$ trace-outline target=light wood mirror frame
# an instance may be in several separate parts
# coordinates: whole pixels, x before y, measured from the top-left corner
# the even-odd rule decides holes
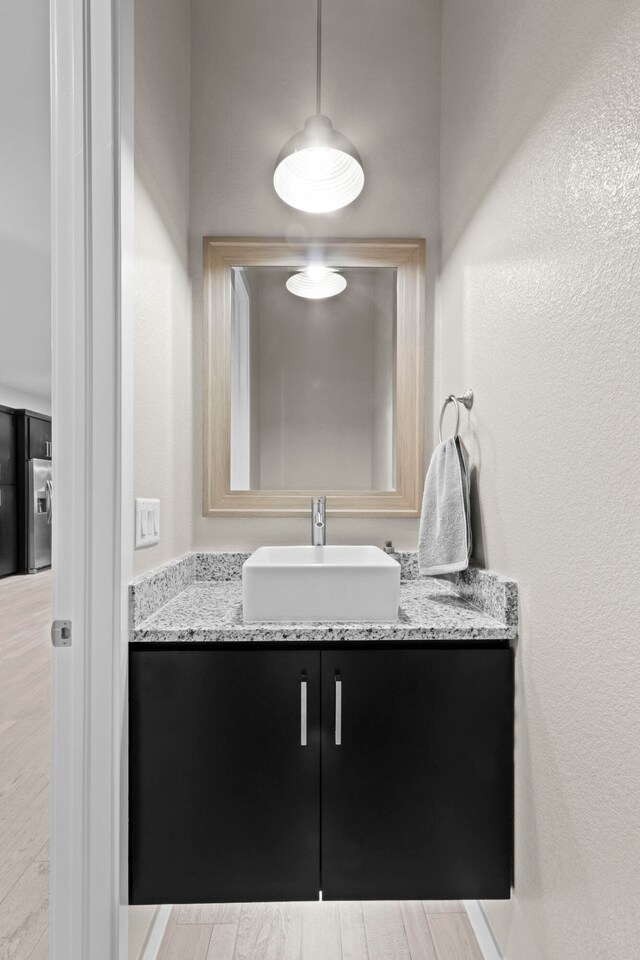
[[[327,494],[327,512],[332,516],[409,517],[419,516],[423,475],[424,382],[425,241],[420,239],[341,240],[287,241],[278,239],[205,237],[203,243],[204,261],[203,294],[204,346],[203,416],[204,432],[203,455],[203,516],[307,516],[312,495]],[[338,267],[387,267],[397,269],[396,312],[395,491],[231,490],[231,266],[274,266],[300,268],[321,248],[326,265]]]

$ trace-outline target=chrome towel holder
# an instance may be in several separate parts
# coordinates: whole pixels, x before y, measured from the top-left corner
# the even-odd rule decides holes
[[[472,389],[468,389],[462,396],[458,397],[452,394],[445,398],[442,408],[439,423],[439,441],[442,442],[442,430],[443,418],[448,404],[452,402],[455,404],[456,412],[456,423],[453,437],[454,441],[458,436],[460,413],[460,403],[468,410],[472,408],[474,400],[474,393]]]

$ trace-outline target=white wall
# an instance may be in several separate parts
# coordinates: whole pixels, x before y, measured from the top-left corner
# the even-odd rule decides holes
[[[445,0],[443,34],[442,216],[443,262],[436,332],[436,395],[473,386],[477,400],[463,430],[476,468],[478,559],[519,580],[521,636],[517,657],[516,880],[513,901],[485,905],[508,960],[633,960],[640,942],[640,698],[639,604],[635,574],[640,558],[638,413],[639,409],[640,131],[640,9],[636,0],[484,0]]]
[[[306,236],[366,237],[413,236],[427,238],[427,344],[430,357],[434,280],[438,256],[439,83],[440,0],[350,0],[350,4],[324,3],[323,109],[338,128],[356,143],[365,164],[366,182],[362,196],[342,212],[315,217],[294,211],[277,198],[272,186],[273,164],[283,144],[315,109],[315,4],[289,0],[273,0],[269,4],[243,0],[222,4],[192,0],[192,83],[190,261],[194,290],[194,546],[198,548],[252,548],[268,542],[307,542],[308,519],[203,519],[201,515],[202,452],[201,447],[201,288],[203,235]],[[331,541],[381,542],[392,537],[398,547],[412,548],[417,542],[417,520],[338,520],[329,518]]]
[[[51,396],[37,396],[12,387],[6,386],[0,383],[0,404],[17,409],[24,408],[39,413],[51,415]]]
[[[155,905],[138,905],[128,907],[128,952],[129,960],[142,960],[152,927],[158,914],[159,907]]]
[[[187,263],[189,176],[189,0],[135,0],[135,202],[134,337],[134,495],[161,499],[160,543],[156,546],[135,552],[134,573],[141,572],[190,549],[192,517],[191,320],[191,295]]]
[[[187,265],[187,236],[189,173],[189,0],[135,0],[135,146],[134,223],[134,496],[161,498],[160,544],[133,553],[135,575],[190,549],[192,508],[191,332],[191,293]],[[152,906],[129,907],[129,958],[140,960],[157,910]]]
[[[0,348],[0,403],[18,406],[7,399],[11,390],[38,400],[35,410],[46,412],[50,409],[51,369],[50,230],[50,108],[49,85],[49,7],[43,0],[21,0],[17,3],[4,2],[0,9],[0,158]]]

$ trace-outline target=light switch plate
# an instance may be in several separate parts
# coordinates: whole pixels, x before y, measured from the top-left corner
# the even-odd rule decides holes
[[[160,500],[135,498],[135,549],[151,546],[159,542],[159,532]]]

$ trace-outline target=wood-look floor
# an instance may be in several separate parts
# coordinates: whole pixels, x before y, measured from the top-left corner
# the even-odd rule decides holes
[[[177,906],[173,908],[157,960],[483,960],[466,914],[458,901],[385,901],[378,902],[269,903]]]
[[[0,579],[0,960],[46,960],[48,953],[47,926],[48,921],[49,827],[48,816],[50,753],[50,686],[51,648],[49,636],[51,620],[51,571],[34,575]]]

